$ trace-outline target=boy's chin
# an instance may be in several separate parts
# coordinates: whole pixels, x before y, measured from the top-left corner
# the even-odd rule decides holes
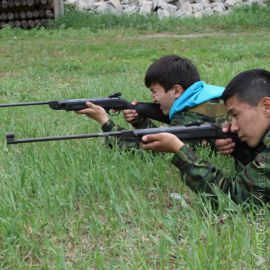
[[[162,113],[165,115],[169,115],[169,111],[161,109]]]
[[[250,140],[244,140],[244,141],[248,146],[252,148],[256,148],[260,143],[260,141],[252,140],[254,141]]]

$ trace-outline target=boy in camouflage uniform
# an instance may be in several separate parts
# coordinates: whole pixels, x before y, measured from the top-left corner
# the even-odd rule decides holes
[[[213,187],[217,187],[225,193],[228,194],[235,203],[240,203],[252,200],[263,202],[270,202],[270,72],[265,70],[257,69],[239,73],[228,85],[225,90],[222,97],[227,108],[227,112],[231,119],[230,131],[237,133],[240,140],[246,143],[252,148],[256,154],[252,161],[242,167],[236,176],[226,176],[224,172],[218,169],[212,164],[197,157],[193,151],[173,134],[165,133],[144,136],[142,147],[146,149],[163,152],[170,152],[175,153],[172,162],[181,172],[183,181],[194,191],[215,194]]]
[[[219,98],[222,94],[225,88],[206,84],[200,78],[199,72],[196,67],[190,60],[174,55],[169,55],[159,59],[152,64],[148,69],[145,76],[145,85],[151,90],[153,102],[160,104],[160,108],[165,115],[169,115],[171,121],[169,125],[189,125],[193,123],[220,122],[224,120],[225,106],[219,102]],[[77,112],[80,114],[84,114],[100,123],[104,132],[121,130],[122,128],[113,123],[106,112],[102,107],[95,105],[91,103],[87,103],[88,108]],[[134,128],[147,128],[156,126],[148,119],[143,118],[134,110],[124,110],[123,112],[125,119],[128,123],[132,124]],[[124,141],[118,139],[117,144],[126,147],[134,147],[134,142]],[[115,138],[110,138],[106,141],[109,145],[115,142]]]

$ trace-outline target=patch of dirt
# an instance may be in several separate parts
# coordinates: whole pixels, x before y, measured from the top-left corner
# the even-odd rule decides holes
[[[237,32],[232,33],[224,32],[217,32],[201,33],[197,33],[179,34],[169,33],[164,32],[164,33],[144,34],[137,36],[136,37],[136,38],[143,39],[149,38],[149,39],[168,38],[196,38],[211,37],[230,36],[237,36],[240,34]],[[264,34],[269,34],[269,32],[263,31],[256,31],[256,33],[261,34],[266,33]],[[247,32],[245,33],[241,32],[241,35],[249,35],[250,33],[251,32]]]

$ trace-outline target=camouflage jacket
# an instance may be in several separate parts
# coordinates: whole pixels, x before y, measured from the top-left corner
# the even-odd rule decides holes
[[[186,111],[176,113],[171,121],[170,126],[184,125],[201,124],[208,122],[219,124],[223,123],[226,117],[209,117],[196,112]],[[117,138],[109,137],[105,139],[107,145],[111,147],[116,144],[121,148],[139,148],[139,142],[135,142],[131,139],[132,140]],[[139,118],[137,122],[132,126],[137,129],[152,128],[157,126],[154,123],[148,119],[143,118]],[[102,126],[102,130],[105,132],[123,130],[123,128],[117,125],[111,120],[110,120]],[[199,141],[193,142],[189,144],[196,145],[200,143]]]
[[[183,181],[193,190],[197,192],[204,192],[215,195],[214,191],[215,187],[227,194],[235,203],[241,203],[249,200],[253,200],[263,202],[270,202],[270,129],[265,135],[260,146],[256,149],[257,153],[253,160],[244,166],[238,168],[239,170],[236,176],[227,176],[223,171],[216,168],[210,163],[199,158],[187,145],[183,146],[179,152],[174,155],[172,162],[175,166],[179,168]]]

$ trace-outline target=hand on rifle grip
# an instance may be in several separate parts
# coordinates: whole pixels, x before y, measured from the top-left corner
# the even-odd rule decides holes
[[[227,138],[229,139],[216,139],[215,141],[215,145],[219,153],[220,152],[222,154],[230,154],[234,151],[235,143],[231,140],[233,139]],[[222,131],[226,133],[231,131],[230,130],[231,126],[230,123],[226,122],[225,122],[222,127]]]
[[[82,114],[84,114],[90,118],[91,118],[102,125],[106,123],[109,119],[108,115],[104,108],[100,106],[98,106],[90,102],[86,102],[86,104],[88,108],[81,110],[75,113]]]
[[[136,110],[130,109],[125,109],[127,110],[123,110],[123,115],[126,122],[131,124],[136,123],[138,114]],[[132,105],[136,105],[138,102],[139,101],[135,100],[131,102]]]

